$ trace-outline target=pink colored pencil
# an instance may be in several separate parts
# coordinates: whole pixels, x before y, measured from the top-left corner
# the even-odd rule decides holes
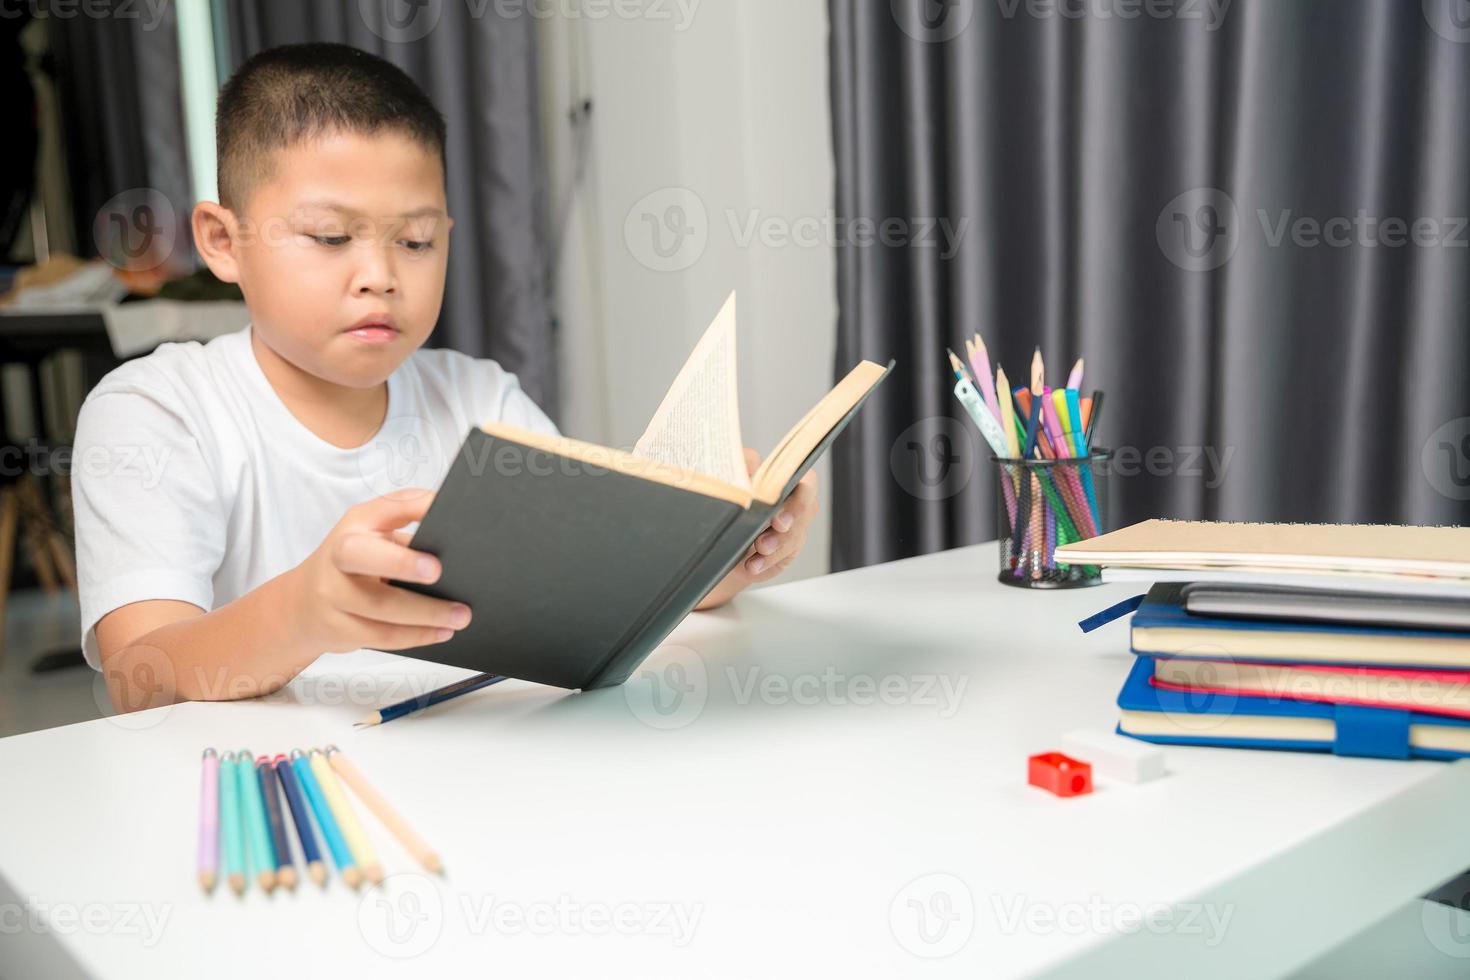
[[[199,880],[205,892],[211,892],[217,879],[217,865],[219,845],[218,794],[218,782],[219,760],[214,748],[207,748],[203,755],[200,797],[200,826],[198,852]]]

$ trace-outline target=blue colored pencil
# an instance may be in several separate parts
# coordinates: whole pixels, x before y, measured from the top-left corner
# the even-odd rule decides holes
[[[283,755],[277,755],[272,761],[271,767],[285,796],[297,833],[308,874],[319,886],[325,886],[326,872],[316,840],[307,803],[292,766]]]
[[[354,727],[378,725],[506,680],[504,675],[478,674],[419,696],[402,701],[378,710],[354,723]]]
[[[256,762],[255,769],[261,795],[264,801],[275,859],[277,883],[292,890],[298,881],[286,833],[276,780],[273,776],[269,759],[263,755]]]
[[[310,803],[315,818],[344,882],[350,887],[356,889],[362,882],[362,873],[357,867],[328,803],[311,769],[308,757],[299,748],[291,752],[291,766]]]
[[[239,800],[237,768],[234,751],[227,751],[221,756],[218,786],[220,801],[220,830],[223,854],[224,872],[230,887],[238,895],[243,895],[246,879],[244,872],[244,841]]]

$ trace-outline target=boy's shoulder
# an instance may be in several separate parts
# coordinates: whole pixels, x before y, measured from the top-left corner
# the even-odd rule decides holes
[[[85,401],[92,401],[109,394],[124,393],[143,394],[165,402],[192,398],[203,392],[218,392],[227,381],[231,362],[238,357],[242,344],[248,349],[248,334],[243,330],[222,335],[206,342],[192,341],[163,343],[147,354],[124,362],[110,371],[88,392]]]

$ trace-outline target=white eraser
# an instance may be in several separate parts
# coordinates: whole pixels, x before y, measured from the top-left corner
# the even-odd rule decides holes
[[[1092,766],[1094,773],[1133,783],[1143,783],[1162,777],[1165,772],[1163,751],[1156,746],[1110,732],[1083,729],[1070,732],[1063,736],[1060,747],[1063,752]]]

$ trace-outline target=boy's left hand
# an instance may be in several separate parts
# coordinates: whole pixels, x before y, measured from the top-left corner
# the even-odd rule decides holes
[[[714,587],[695,608],[700,610],[722,605],[748,586],[777,577],[795,558],[804,546],[807,531],[818,511],[817,478],[814,471],[809,470],[798,483],[776,513],[770,526],[759,534],[746,554],[724,580]],[[747,447],[744,451],[748,471],[753,475],[762,461],[756,450]]]

